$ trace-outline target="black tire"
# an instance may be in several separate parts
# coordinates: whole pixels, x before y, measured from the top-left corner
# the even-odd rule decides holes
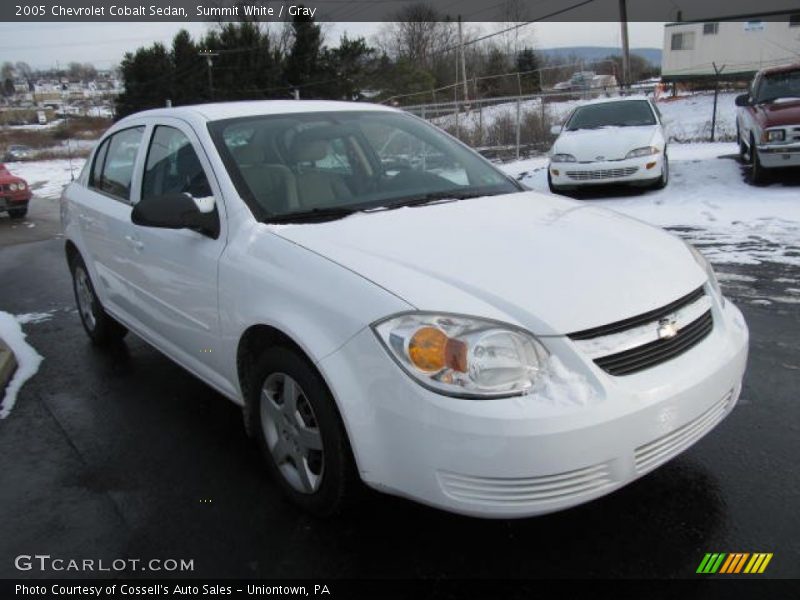
[[[307,359],[296,350],[283,347],[270,347],[257,358],[250,375],[250,382],[247,386],[250,428],[254,433],[268,469],[284,494],[295,504],[310,513],[319,517],[328,517],[339,513],[355,499],[361,486],[347,436],[334,400],[323,379]],[[279,431],[284,427],[296,430],[303,429],[318,436],[321,450],[312,450],[300,441],[300,448],[295,444],[293,458],[287,455],[280,462],[273,454],[279,443],[287,446],[292,444],[293,433]],[[275,413],[276,407],[286,406],[273,401],[285,393],[287,378],[296,384],[294,398],[297,409],[293,411]],[[297,458],[315,479],[316,488],[301,489],[303,481],[295,462]],[[288,424],[293,419],[295,428]]]
[[[668,155],[665,154],[664,159],[664,164],[661,175],[656,181],[653,186],[653,189],[658,190],[666,188],[668,184],[669,180],[669,162]]]
[[[570,188],[557,185],[553,183],[551,175],[549,169],[548,170],[547,176],[548,186],[550,191],[555,194],[563,194],[567,192]]]
[[[110,346],[122,340],[129,330],[105,312],[97,296],[84,262],[80,257],[76,255],[70,262],[73,284],[73,290],[80,318],[85,331],[93,344],[100,347]]]
[[[8,213],[11,219],[20,219],[24,218],[27,214],[28,210],[26,206],[26,208],[16,209],[8,209]]]
[[[761,165],[754,139],[751,135],[749,152],[750,158],[750,179],[751,183],[757,185],[765,183],[767,180],[767,170]]]
[[[741,136],[741,132],[737,123],[737,140],[739,156],[740,163],[746,163],[747,157],[747,150],[748,152],[747,146]]]

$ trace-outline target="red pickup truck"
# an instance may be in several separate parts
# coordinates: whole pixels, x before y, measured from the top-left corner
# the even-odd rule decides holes
[[[762,183],[771,168],[800,168],[800,63],[762,69],[755,75],[748,93],[736,97],[737,113],[737,136],[741,158],[751,164],[751,180],[755,183]]]
[[[9,216],[14,219],[22,218],[26,216],[28,208],[28,204],[32,195],[30,188],[25,180],[12,174],[4,164],[0,163],[0,212],[4,211],[8,212]]]

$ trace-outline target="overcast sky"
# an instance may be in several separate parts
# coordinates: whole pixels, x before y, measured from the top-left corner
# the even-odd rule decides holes
[[[193,22],[181,23],[113,23],[5,23],[0,23],[0,61],[25,61],[35,68],[55,67],[58,60],[61,65],[74,61],[89,62],[102,69],[119,63],[125,52],[158,41],[168,44],[179,29],[186,28],[196,38],[214,24]],[[620,24],[611,23],[539,23],[522,28],[528,38],[533,40],[536,47],[543,48],[573,46],[620,46]],[[335,45],[342,33],[346,33],[351,37],[365,36],[368,40],[378,32],[383,24],[379,23],[324,23],[327,45]],[[629,27],[631,47],[662,47],[663,23],[631,23]],[[487,33],[498,29],[499,23],[471,23],[469,27]]]

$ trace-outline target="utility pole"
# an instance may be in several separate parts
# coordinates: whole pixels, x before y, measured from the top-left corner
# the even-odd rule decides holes
[[[715,83],[712,118],[710,137],[711,142],[715,142],[715,133],[717,112],[717,108],[719,88],[719,82],[720,76],[726,65],[723,65],[718,68],[715,62],[711,62],[715,72]]]
[[[621,29],[622,51],[622,87],[627,88],[630,83],[630,58],[629,49],[628,26],[626,0],[619,0],[620,23]]]
[[[463,36],[461,14],[458,17],[458,32],[460,52],[461,70],[463,77],[464,102],[467,107],[469,106],[468,93],[468,86],[465,59],[465,50]]]
[[[219,53],[208,50],[201,50],[198,54],[202,57],[206,58],[207,69],[208,79],[208,85],[210,98],[213,102],[214,98],[213,77],[212,71],[213,63],[213,58],[219,56]]]

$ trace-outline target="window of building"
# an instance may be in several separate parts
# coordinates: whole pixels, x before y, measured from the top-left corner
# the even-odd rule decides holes
[[[694,48],[694,32],[683,32],[681,33],[673,33],[671,39],[671,50],[690,50]]]
[[[703,35],[714,35],[718,34],[719,26],[719,22],[711,22],[709,23],[704,23],[703,28]]]

